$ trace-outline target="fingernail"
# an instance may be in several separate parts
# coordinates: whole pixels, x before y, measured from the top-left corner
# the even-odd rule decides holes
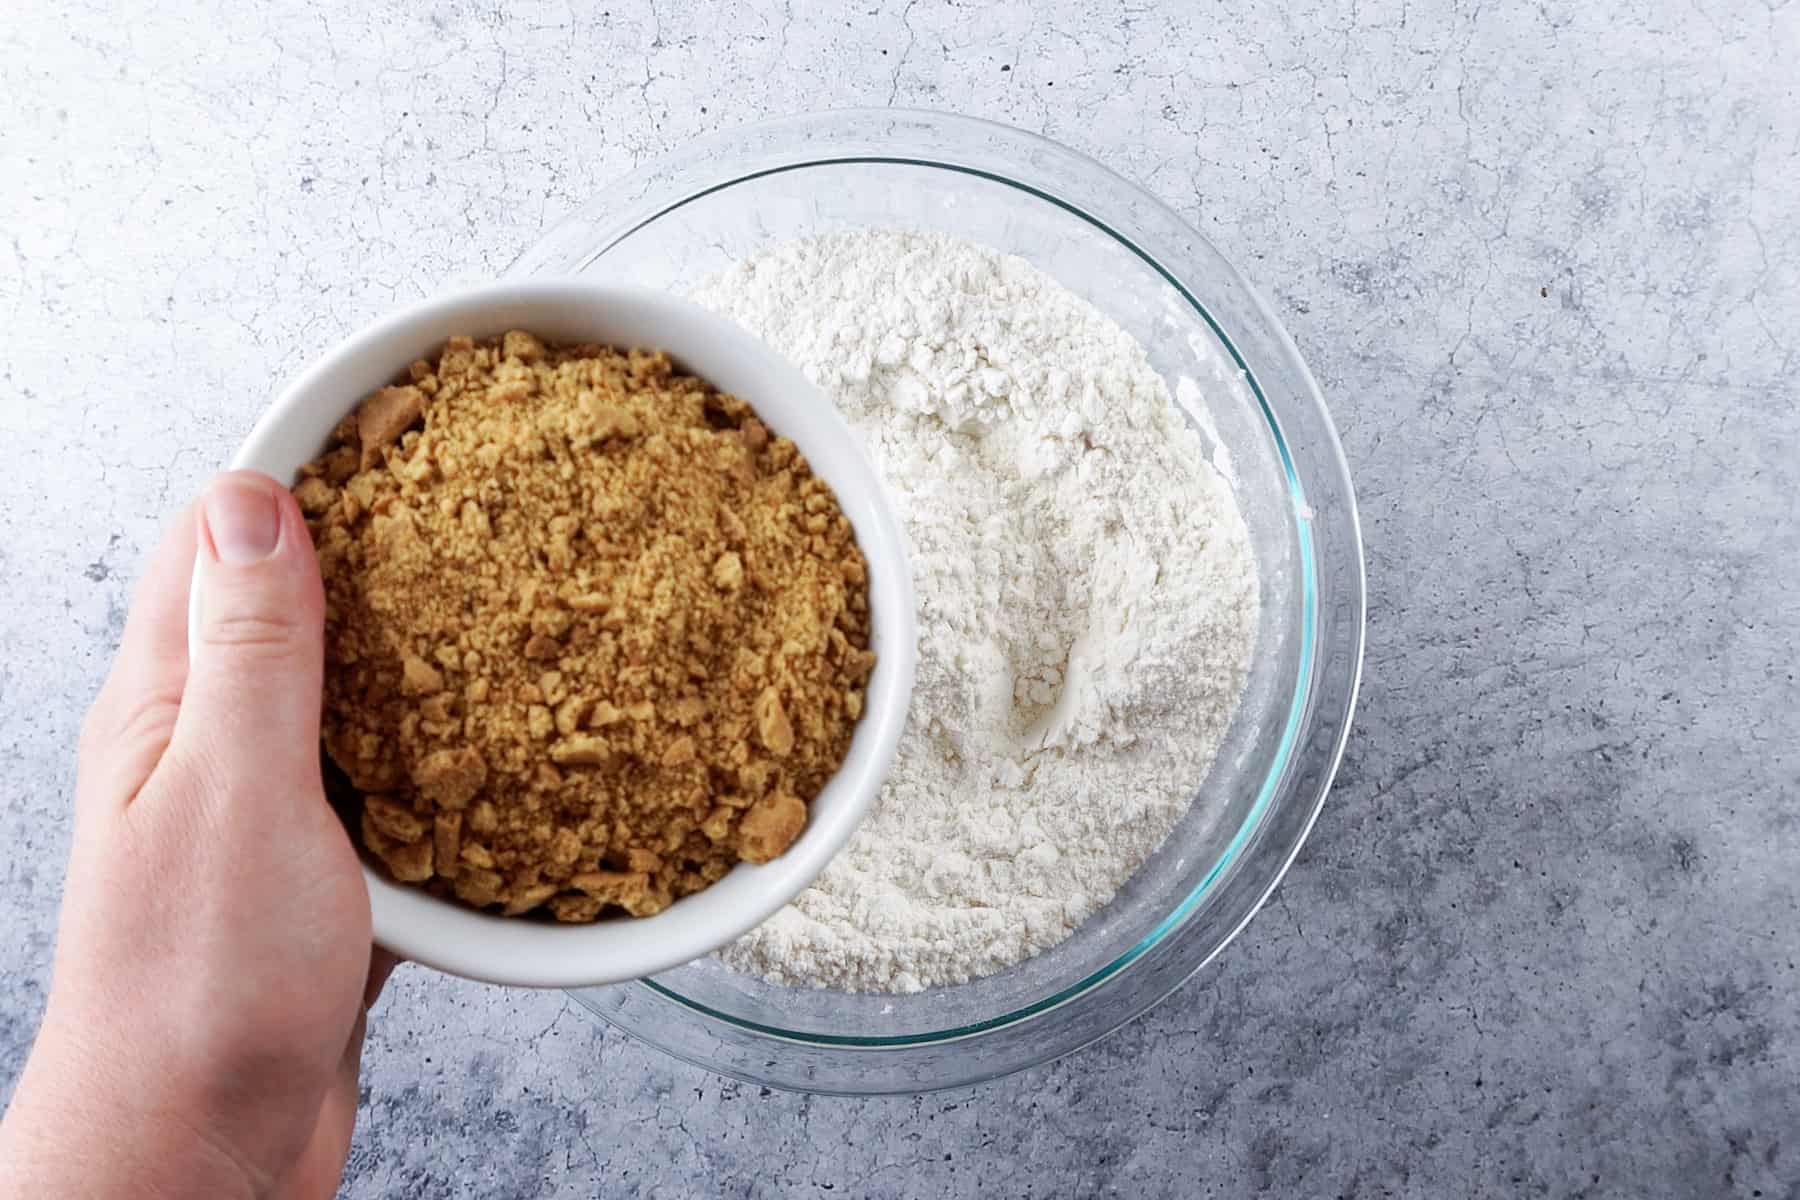
[[[280,535],[280,509],[269,487],[227,476],[215,482],[207,493],[203,507],[206,524],[220,562],[233,565],[254,563],[268,557],[276,549]]]

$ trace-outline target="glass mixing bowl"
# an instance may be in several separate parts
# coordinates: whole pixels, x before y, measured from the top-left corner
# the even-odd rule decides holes
[[[1053,950],[988,978],[905,996],[774,985],[705,959],[635,983],[571,993],[584,1008],[687,1062],[763,1085],[832,1093],[912,1092],[971,1083],[1033,1065],[1085,1045],[1149,1009],[1220,952],[1269,895],[1312,827],[1342,752],[1357,690],[1365,628],[1361,539],[1347,467],[1317,385],[1268,305],[1201,235],[1153,197],[1085,157],[1034,135],[978,120],[924,112],[848,111],[769,121],[695,142],[609,188],[545,235],[510,267],[509,275],[580,274],[680,291],[769,244],[834,231],[890,226],[945,233],[1022,256],[1098,307],[1142,343],[1239,496],[1261,572],[1258,646],[1239,713],[1187,816],[1109,905]]]

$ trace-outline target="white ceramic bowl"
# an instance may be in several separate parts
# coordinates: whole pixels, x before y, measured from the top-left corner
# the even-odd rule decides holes
[[[323,448],[335,424],[367,395],[401,375],[413,360],[434,355],[452,334],[486,337],[521,328],[558,343],[581,341],[665,349],[685,369],[750,403],[768,427],[794,441],[816,474],[832,486],[868,563],[875,668],[847,759],[812,804],[808,826],[790,849],[767,865],[740,864],[718,882],[649,918],[615,918],[588,925],[562,925],[504,918],[468,909],[391,881],[365,866],[376,942],[409,959],[467,978],[520,986],[567,987],[612,983],[664,971],[726,945],[775,912],[807,886],[845,843],[875,796],[892,762],[913,686],[916,652],[915,606],[902,533],[877,477],[838,411],[793,366],[729,322],[688,303],[641,289],[553,279],[496,283],[431,299],[382,320],[342,342],[285,388],[236,454],[232,467],[258,470],[286,483]]]

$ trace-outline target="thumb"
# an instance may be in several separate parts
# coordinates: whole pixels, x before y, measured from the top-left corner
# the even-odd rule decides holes
[[[187,680],[171,742],[172,754],[219,780],[241,785],[266,780],[317,779],[322,676],[324,598],[315,554],[300,511],[287,488],[256,472],[231,472],[214,479],[199,506],[194,584],[196,604]]]

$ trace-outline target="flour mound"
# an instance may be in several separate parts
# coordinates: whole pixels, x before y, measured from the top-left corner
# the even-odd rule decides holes
[[[863,825],[811,888],[721,955],[728,965],[780,982],[906,993],[992,974],[1057,944],[1100,908],[1178,823],[1215,757],[1243,690],[1255,637],[1257,580],[1247,532],[1233,497],[1138,343],[1118,325],[1024,260],[943,236],[870,230],[781,245],[706,283],[693,298],[741,324],[798,365],[855,427],[896,503],[909,539],[921,625],[917,687],[893,772]]]

